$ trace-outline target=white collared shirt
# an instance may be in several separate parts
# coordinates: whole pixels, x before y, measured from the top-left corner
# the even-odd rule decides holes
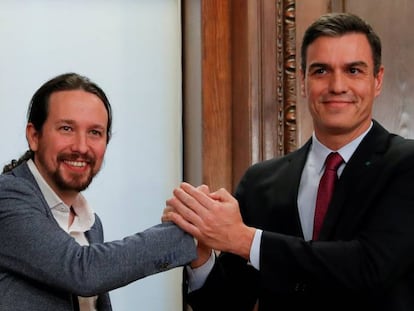
[[[86,200],[80,192],[74,202],[72,207],[76,215],[75,216],[73,222],[69,228],[70,207],[65,204],[52,189],[47,183],[42,176],[33,161],[31,159],[27,161],[28,166],[36,181],[54,217],[62,229],[70,235],[81,245],[90,245],[84,233],[92,227],[95,221],[95,215],[92,209],[88,205]],[[79,301],[80,311],[96,311],[96,304],[97,296],[92,297],[78,297]]]
[[[313,224],[317,193],[320,179],[324,173],[325,165],[325,158],[334,150],[330,150],[319,142],[315,135],[313,134],[312,143],[302,174],[299,187],[298,196],[298,210],[305,241],[306,240],[312,240]],[[361,140],[358,139],[335,151],[340,154],[344,161],[339,167],[337,171],[338,176],[340,177],[344,168]],[[309,204],[310,201],[314,204]]]

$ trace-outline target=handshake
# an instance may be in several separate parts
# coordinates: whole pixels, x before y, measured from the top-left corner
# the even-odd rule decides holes
[[[161,218],[163,222],[171,221],[195,238],[197,242],[197,250],[198,258],[191,263],[191,267],[194,268],[201,266],[210,258],[212,250],[228,252],[239,255],[249,261],[250,249],[256,229],[245,225],[241,216],[238,201],[226,190],[222,188],[214,192],[210,192],[209,186],[203,185],[196,187],[184,182],[178,187],[173,190],[173,196],[166,201],[166,205]]]

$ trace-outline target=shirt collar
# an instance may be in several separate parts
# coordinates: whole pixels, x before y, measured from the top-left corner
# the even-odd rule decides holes
[[[91,228],[95,221],[95,215],[93,210],[89,206],[86,200],[83,195],[79,193],[76,198],[72,206],[76,214],[76,216],[72,225],[69,229],[72,231],[78,231],[85,232]],[[27,162],[29,169],[33,175],[47,203],[53,214],[53,210],[57,209],[61,210],[65,210],[69,211],[70,207],[67,206],[59,197],[48,184],[40,173],[35,164],[30,158]]]
[[[332,150],[328,148],[319,141],[316,137],[315,133],[313,131],[312,138],[312,143],[309,156],[313,159],[313,162],[318,172],[322,172],[324,165],[325,160],[329,153],[337,151],[341,156],[346,164],[349,160],[362,140],[373,126],[372,121],[370,127],[366,131],[349,143],[338,150]]]

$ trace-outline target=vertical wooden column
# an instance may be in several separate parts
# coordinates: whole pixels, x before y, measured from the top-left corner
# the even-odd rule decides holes
[[[295,0],[256,0],[252,1],[232,0],[232,26],[232,76],[233,162],[232,186],[236,186],[247,167],[257,162],[283,155],[296,149],[297,139],[296,110],[296,53],[295,20]]]
[[[191,144],[197,148],[185,152],[185,178],[191,182],[200,180],[214,190],[223,187],[232,192],[246,169],[254,163],[267,159],[283,155],[295,149],[297,144],[296,107],[295,0],[199,0],[200,23],[201,77],[200,88],[193,90],[191,86],[198,85],[188,78],[194,74],[195,67],[185,57],[184,98],[186,112],[190,111],[193,103],[189,99],[198,97],[190,94],[200,93],[201,134],[199,139],[192,137],[191,114],[185,114],[185,143],[187,147]],[[185,22],[186,32],[191,34],[189,19],[193,19],[194,14],[184,14],[188,17]],[[189,1],[183,0],[184,6],[193,7],[196,0]],[[196,165],[200,158],[202,168]],[[190,42],[184,42],[186,46],[191,48]],[[200,139],[201,147],[196,147]]]
[[[202,27],[202,112],[203,116],[202,121],[203,140],[202,145],[203,173],[202,177],[204,182],[210,186],[211,190],[215,190],[221,186],[231,190],[232,160],[232,142],[231,129],[232,125],[231,106],[231,47],[230,43],[231,39],[230,26],[230,0],[204,0],[201,5]]]

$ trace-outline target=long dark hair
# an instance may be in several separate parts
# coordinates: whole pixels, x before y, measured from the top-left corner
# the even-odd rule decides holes
[[[46,82],[35,92],[29,104],[27,115],[27,123],[32,123],[35,129],[39,132],[41,132],[48,115],[49,98],[52,93],[60,91],[77,90],[83,90],[93,94],[100,98],[104,104],[108,114],[107,133],[107,143],[109,142],[112,132],[112,111],[110,103],[104,91],[95,83],[86,77],[75,73],[66,73],[57,76]],[[11,170],[15,167],[28,160],[33,159],[34,155],[32,151],[28,150],[17,160],[13,160],[8,164],[3,167],[3,173]]]

